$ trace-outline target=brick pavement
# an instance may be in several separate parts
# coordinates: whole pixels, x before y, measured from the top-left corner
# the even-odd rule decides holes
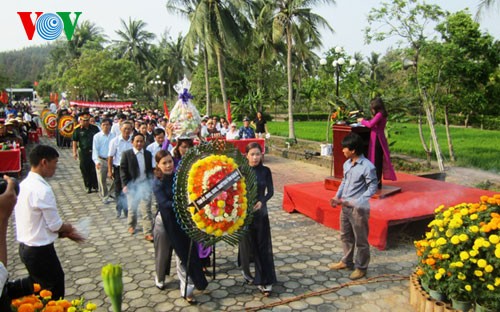
[[[342,252],[338,232],[323,226],[298,213],[289,214],[283,211],[281,207],[283,185],[287,183],[298,183],[318,180],[324,178],[327,169],[295,161],[266,155],[266,164],[272,169],[275,182],[276,192],[269,205],[275,262],[278,281],[270,297],[263,297],[254,286],[244,284],[236,264],[237,248],[223,243],[216,244],[217,274],[215,281],[210,279],[206,291],[194,293],[199,304],[191,306],[180,297],[174,263],[165,290],[158,290],[154,285],[153,244],[146,242],[140,234],[133,236],[127,233],[126,219],[115,219],[114,204],[104,205],[95,193],[87,194],[84,189],[77,162],[73,160],[69,149],[62,149],[57,173],[49,182],[55,191],[62,219],[75,223],[84,218],[91,218],[88,242],[80,245],[67,240],[57,240],[56,248],[66,274],[66,298],[72,299],[82,296],[96,304],[99,311],[111,311],[110,305],[104,293],[100,276],[101,267],[109,262],[122,264],[125,284],[123,311],[240,311],[277,303],[281,300],[292,300],[287,303],[263,309],[267,311],[410,311],[407,280],[389,281],[355,285],[332,291],[336,287],[349,282],[347,271],[336,272],[328,270],[327,264],[338,260]],[[401,238],[405,233],[392,233],[390,239],[394,241],[389,250],[383,251],[372,249],[372,259],[368,273],[368,279],[387,274],[396,274],[408,276],[416,262],[411,240]],[[8,233],[9,270],[13,278],[28,274],[19,259],[12,221]],[[294,300],[297,296],[331,289],[326,293]],[[44,143],[54,144],[53,140],[42,139]]]

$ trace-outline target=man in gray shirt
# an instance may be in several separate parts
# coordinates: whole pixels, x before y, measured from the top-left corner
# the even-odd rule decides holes
[[[355,269],[349,277],[353,280],[359,279],[365,276],[370,259],[370,250],[368,240],[369,227],[368,223],[370,212],[369,199],[377,192],[377,179],[375,167],[368,159],[363,156],[363,141],[361,137],[355,133],[351,133],[342,140],[342,152],[347,159],[343,166],[343,179],[335,197],[330,200],[331,206],[334,207],[341,204],[340,225],[341,238],[343,249],[343,256],[340,262],[329,264],[329,268],[333,270],[350,269]],[[355,247],[357,250],[355,262],[353,261]]]

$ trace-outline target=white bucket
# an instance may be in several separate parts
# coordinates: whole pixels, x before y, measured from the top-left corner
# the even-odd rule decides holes
[[[331,156],[332,154],[332,145],[330,144],[320,144],[321,152],[321,156]]]

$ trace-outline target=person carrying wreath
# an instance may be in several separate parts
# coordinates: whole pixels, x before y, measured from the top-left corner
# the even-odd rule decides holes
[[[388,143],[385,134],[385,129],[388,114],[386,110],[383,102],[380,97],[376,97],[370,101],[370,109],[373,116],[372,120],[366,120],[362,118],[358,118],[358,122],[371,129],[369,145],[367,157],[375,166],[378,182],[378,189],[382,189],[382,174],[384,179],[389,180],[396,181],[396,175],[390,160],[390,153]]]
[[[262,148],[258,143],[252,142],[246,146],[246,156],[248,163],[255,173],[257,182],[257,201],[253,208],[254,212],[254,219],[252,223],[249,227],[249,232],[241,239],[239,247],[239,262],[241,266],[244,279],[249,283],[255,284],[264,296],[269,296],[272,289],[272,285],[277,281],[273,257],[272,242],[269,219],[267,205],[268,200],[274,195],[274,189],[271,170],[262,164]],[[255,278],[251,277],[249,265],[252,254],[255,265]]]
[[[176,255],[176,269],[178,277],[180,281],[180,294],[191,304],[197,303],[193,296],[194,288],[200,290],[204,290],[208,285],[198,254],[196,244],[192,244],[190,239],[177,220],[176,214],[174,210],[174,170],[175,172],[174,160],[170,153],[164,150],[160,150],[155,156],[157,167],[155,170],[155,178],[153,182],[153,192],[156,198],[158,205],[158,214],[155,218],[155,254],[157,265],[157,281],[161,282],[168,273],[166,267],[158,267],[159,261],[166,265],[170,266],[169,249],[172,245]],[[156,241],[161,234],[165,238],[164,242],[172,244],[159,246]],[[186,270],[189,259],[189,267],[187,289],[185,294]],[[156,287],[160,286],[159,282]]]

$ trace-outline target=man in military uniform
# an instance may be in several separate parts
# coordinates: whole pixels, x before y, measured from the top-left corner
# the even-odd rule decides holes
[[[73,156],[75,160],[80,159],[80,168],[86,189],[88,193],[91,193],[93,189],[98,192],[98,183],[95,168],[95,164],[92,159],[92,147],[94,135],[100,132],[99,128],[97,126],[90,124],[90,116],[89,112],[84,112],[79,116],[80,120],[80,125],[74,130],[72,140]],[[78,154],[76,153],[78,148]]]

